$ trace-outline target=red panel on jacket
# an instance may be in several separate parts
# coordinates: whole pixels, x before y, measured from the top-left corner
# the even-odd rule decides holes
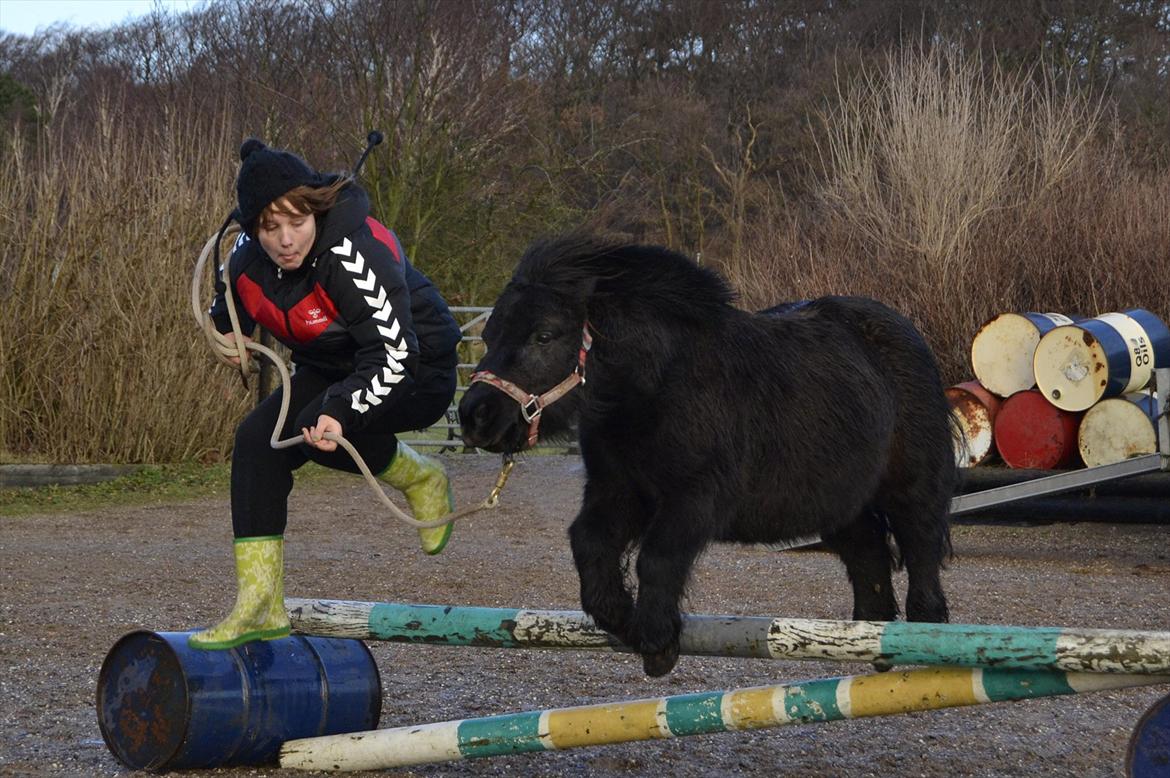
[[[374,238],[388,247],[399,264],[402,262],[401,250],[397,241],[386,227],[371,217],[367,217],[366,222],[370,229]]]
[[[274,303],[265,296],[260,286],[246,275],[241,275],[237,282],[237,288],[246,311],[256,322],[279,338],[287,339],[289,337],[283,313]]]
[[[330,323],[337,318],[337,310],[331,299],[320,284],[315,284],[313,291],[290,309],[288,316],[293,338],[298,342],[305,343],[314,339],[327,329]]]

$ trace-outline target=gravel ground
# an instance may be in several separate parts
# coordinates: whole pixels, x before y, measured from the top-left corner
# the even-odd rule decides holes
[[[100,663],[117,638],[133,629],[186,630],[214,621],[228,609],[233,595],[227,494],[193,502],[0,520],[0,775],[129,775],[104,747],[95,717],[94,696]],[[449,763],[388,773],[392,775],[625,776],[643,775],[716,776],[731,774],[843,776],[1123,776],[1126,748],[1135,722],[1169,688],[1156,686],[877,718]],[[534,457],[518,464],[498,509],[463,521],[443,555],[429,559],[418,550],[413,532],[380,513],[360,478],[319,478],[294,492],[286,547],[288,596],[577,610],[577,582],[564,532],[578,507],[583,476],[579,458]],[[1170,526],[1055,524],[1046,526],[955,526],[956,559],[944,575],[954,622],[1170,630]],[[868,672],[866,665],[686,657],[665,679],[647,679],[636,656],[604,653],[505,650],[373,644],[384,685],[383,728],[506,712],[760,685]],[[697,564],[687,609],[697,613],[847,618],[852,606],[848,586],[838,560],[824,552],[779,552],[753,547],[718,546]],[[494,457],[448,457],[461,505],[481,500],[491,485],[499,462]],[[236,769],[191,772],[196,775],[257,776],[279,773],[278,769]]]

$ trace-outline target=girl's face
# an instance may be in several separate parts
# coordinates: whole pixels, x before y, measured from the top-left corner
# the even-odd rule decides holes
[[[270,211],[260,219],[257,230],[259,242],[268,255],[281,269],[291,271],[299,268],[307,256],[315,240],[316,234],[315,216],[311,214],[271,212]],[[282,199],[273,204],[280,210],[293,210],[287,202]]]

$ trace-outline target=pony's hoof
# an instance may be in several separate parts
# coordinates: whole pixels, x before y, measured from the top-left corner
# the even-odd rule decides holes
[[[669,673],[676,666],[679,656],[678,646],[673,646],[656,653],[642,654],[644,671],[647,676],[654,677],[660,677]]]

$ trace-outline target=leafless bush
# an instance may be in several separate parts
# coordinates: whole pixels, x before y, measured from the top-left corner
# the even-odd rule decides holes
[[[0,252],[12,269],[0,293],[6,308],[18,313],[0,318],[0,440],[8,455],[54,461],[165,462],[225,455],[232,427],[245,403],[231,377],[215,370],[191,315],[187,294],[193,262],[211,227],[222,219],[228,205],[221,181],[230,180],[233,168],[223,121],[169,122],[143,146],[126,126],[121,95],[109,95],[93,108],[99,123],[69,144],[60,143],[57,128],[69,125],[67,111],[43,131],[36,163],[27,158],[33,150],[20,142],[0,160],[0,212],[11,215],[0,237]]]
[[[855,90],[842,90],[840,105],[827,115],[826,176],[819,201],[802,213],[779,211],[760,222],[747,251],[751,274],[741,279],[748,305],[834,293],[866,294],[888,301],[913,317],[926,330],[948,375],[955,381],[969,377],[969,341],[981,322],[1002,311],[1048,310],[1090,315],[1140,305],[1167,316],[1170,278],[1163,270],[1170,231],[1170,174],[1135,169],[1118,146],[1102,138],[1100,103],[1068,85],[1008,75],[944,49],[893,55],[881,70],[864,72]]]

